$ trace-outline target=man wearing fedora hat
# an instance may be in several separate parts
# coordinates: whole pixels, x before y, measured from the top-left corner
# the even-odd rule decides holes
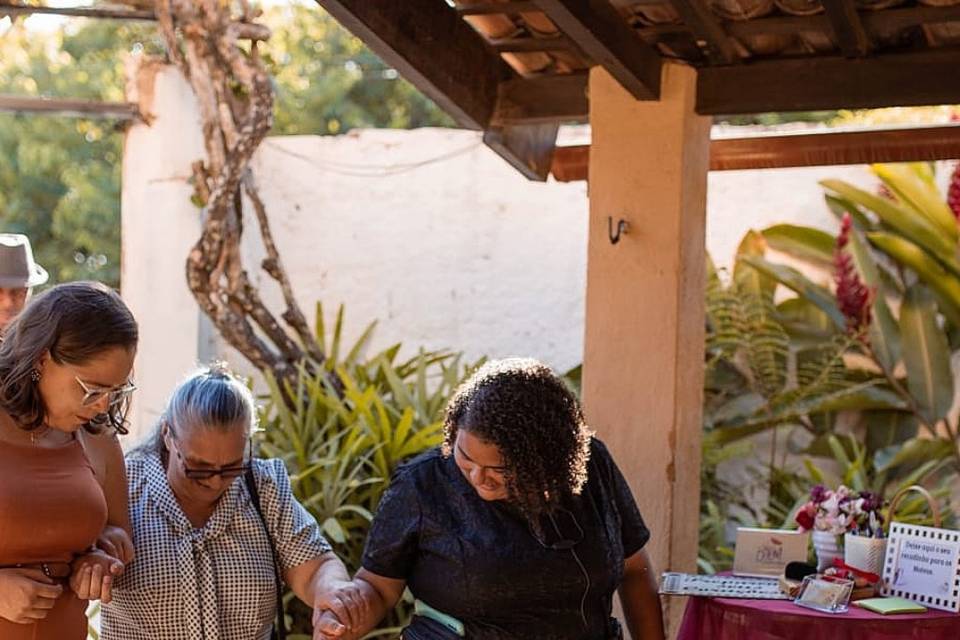
[[[23,308],[29,296],[32,287],[45,283],[48,279],[48,274],[44,268],[34,262],[33,254],[29,239],[25,235],[5,233],[0,235],[0,334]]]

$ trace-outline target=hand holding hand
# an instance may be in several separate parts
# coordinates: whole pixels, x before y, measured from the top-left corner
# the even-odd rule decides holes
[[[112,598],[112,584],[115,577],[120,575],[124,569],[124,563],[98,549],[78,558],[74,562],[69,585],[79,598],[85,600],[94,600],[99,599],[104,604],[108,604]]]
[[[328,638],[338,638],[344,635],[351,635],[371,616],[371,607],[368,597],[356,583],[351,581],[337,582],[316,595],[314,603],[314,640],[324,640]]]
[[[121,527],[111,525],[107,525],[97,540],[96,547],[117,559],[125,565],[129,564],[133,560],[134,554],[134,547],[130,535]]]
[[[347,629],[332,611],[328,610],[323,611],[315,608],[313,618],[313,640],[346,640]]]

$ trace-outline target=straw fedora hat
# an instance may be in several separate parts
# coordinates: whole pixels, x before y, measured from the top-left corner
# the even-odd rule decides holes
[[[1,233],[0,238],[0,287],[9,288],[28,288],[45,283],[48,279],[48,273],[44,268],[34,262],[33,254],[29,239],[25,235],[19,234]]]

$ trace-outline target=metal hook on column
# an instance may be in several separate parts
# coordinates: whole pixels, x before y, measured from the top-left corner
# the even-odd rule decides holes
[[[626,235],[629,231],[629,223],[623,219],[619,219],[617,223],[616,231],[614,232],[612,217],[608,216],[608,236],[612,245],[616,245],[620,240],[622,235]]]

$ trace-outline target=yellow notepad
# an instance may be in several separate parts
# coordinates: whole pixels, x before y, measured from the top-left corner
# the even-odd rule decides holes
[[[927,610],[924,606],[903,598],[893,597],[878,597],[855,601],[853,604],[883,615],[902,613],[921,613]]]

